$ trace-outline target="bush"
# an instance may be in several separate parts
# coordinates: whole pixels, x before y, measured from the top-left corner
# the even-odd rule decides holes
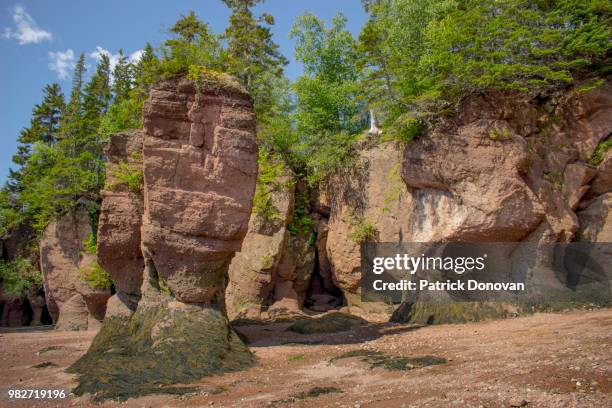
[[[113,176],[117,181],[113,183],[108,183],[105,187],[112,191],[116,191],[121,185],[125,185],[129,190],[135,193],[141,193],[142,191],[144,178],[143,177],[143,172],[139,165],[131,164],[121,161],[112,173]]]
[[[589,161],[589,164],[596,166],[600,164],[603,160],[607,151],[612,148],[612,138],[609,137],[600,143],[593,154]]]
[[[356,218],[350,213],[346,218],[349,223],[351,223],[351,229],[349,233],[348,238],[356,244],[361,244],[369,240],[376,238],[378,232],[374,225],[368,220],[362,217]]]
[[[281,219],[279,210],[275,206],[272,197],[272,193],[288,189],[293,184],[293,180],[283,180],[283,176],[285,176],[287,171],[283,162],[279,155],[273,154],[262,148],[259,152],[258,160],[259,170],[256,189],[253,201],[253,207],[252,212],[266,221],[272,221]]]
[[[97,250],[97,243],[96,236],[92,231],[88,236],[88,237],[85,243],[85,251],[90,254],[96,254]]]
[[[135,89],[132,95],[128,98],[116,103],[112,104],[109,108],[108,112],[102,117],[100,127],[100,134],[107,135],[133,129],[138,129],[142,127],[142,111],[145,98],[137,93]]]
[[[97,261],[94,261],[91,266],[90,270],[84,269],[80,269],[80,277],[81,281],[87,283],[90,288],[99,290],[110,289],[113,283],[111,276],[101,267]]]
[[[17,257],[13,261],[9,262],[0,261],[0,278],[2,282],[3,295],[8,298],[18,298],[27,295],[29,292],[41,289],[43,284],[42,274],[38,269],[34,267],[29,259],[25,258]]]

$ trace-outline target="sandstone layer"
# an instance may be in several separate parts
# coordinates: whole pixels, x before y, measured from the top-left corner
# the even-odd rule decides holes
[[[144,124],[145,130],[143,150],[144,204],[141,245],[145,263],[140,300],[134,315],[119,314],[108,318],[86,354],[70,369],[80,375],[76,394],[88,392],[94,395],[94,399],[115,398],[158,392],[171,384],[192,382],[205,375],[242,368],[253,363],[253,357],[229,325],[225,312],[224,295],[228,267],[235,252],[239,251],[248,226],[257,172],[257,151],[254,116],[251,99],[230,77],[221,76],[214,82],[195,83],[185,80],[175,80],[158,84],[151,91],[144,108]],[[112,353],[119,346],[121,353]]]
[[[86,244],[93,232],[89,222],[87,209],[84,205],[80,205],[48,225],[40,241],[40,264],[42,272],[47,304],[50,313],[56,324],[56,328],[62,330],[82,330],[99,326],[99,322],[103,319],[106,307],[106,301],[110,296],[110,289],[91,288],[83,279],[83,274],[90,271],[95,260],[93,256],[87,253]]]
[[[115,287],[117,300],[131,311],[135,310],[140,294],[144,264],[141,247],[141,231],[143,208],[142,183],[142,157],[143,135],[141,131],[110,135],[105,152],[108,158],[106,184],[101,193],[102,199],[99,221],[97,241],[97,258],[100,265],[112,278]],[[118,308],[114,307],[108,310],[113,313]]]
[[[367,232],[367,241],[390,242],[527,242],[534,243],[571,242],[582,236],[594,241],[605,242],[610,226],[606,193],[610,192],[610,154],[600,163],[593,163],[595,149],[612,134],[612,86],[608,83],[587,93],[575,91],[531,99],[513,94],[488,94],[473,96],[463,101],[455,115],[441,120],[432,126],[433,130],[412,141],[403,149],[388,143],[363,143],[355,168],[331,179],[328,187],[332,193],[327,253],[334,275],[350,306],[363,306],[360,294],[360,258],[357,232]],[[414,320],[414,310],[404,304],[393,317],[399,321]],[[440,321],[445,312],[434,311],[417,314],[422,322]],[[528,278],[541,283],[555,280],[543,272]],[[468,318],[486,315],[489,311],[478,310]],[[544,265],[547,259],[537,259]],[[465,316],[453,316],[460,320]]]

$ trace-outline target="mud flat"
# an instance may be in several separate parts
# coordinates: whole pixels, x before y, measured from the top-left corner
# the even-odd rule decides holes
[[[292,323],[237,326],[238,330],[250,340],[250,346],[259,361],[256,366],[244,371],[206,378],[179,390],[173,395],[163,394],[126,400],[120,406],[135,407],[197,407],[210,405],[226,407],[309,407],[313,404],[322,407],[416,407],[473,406],[500,407],[523,406],[552,407],[568,406],[591,407],[611,406],[612,400],[612,309],[558,313],[458,325],[421,326],[394,324],[359,324],[349,331],[305,335],[286,330]],[[44,329],[0,331],[0,407],[30,407],[91,406],[90,396],[77,397],[70,395],[65,400],[9,400],[8,389],[72,389],[75,385],[73,377],[63,371],[85,352],[95,332],[58,332]],[[106,401],[98,406],[111,407],[119,405],[116,401]]]

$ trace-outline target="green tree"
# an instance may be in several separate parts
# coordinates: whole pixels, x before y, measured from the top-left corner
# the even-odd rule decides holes
[[[64,97],[58,84],[56,83],[46,86],[43,90],[43,101],[35,106],[32,112],[32,116],[29,127],[22,130],[18,139],[18,149],[17,153],[13,158],[13,162],[21,166],[26,162],[33,144],[39,142],[53,144],[57,141],[59,126],[61,115],[65,107]]]
[[[203,67],[211,69],[220,69],[221,49],[219,38],[211,31],[209,25],[198,19],[195,13],[192,11],[186,16],[182,16],[169,31],[174,37],[164,42],[161,48],[161,56],[159,64],[156,65],[158,78],[169,78],[187,74],[192,66]]]
[[[82,96],[85,68],[85,56],[82,52],[76,63],[72,80],[72,85],[70,97],[60,124],[59,140],[75,140],[82,124]],[[73,150],[77,150],[75,145]]]
[[[251,94],[255,102],[255,108],[259,118],[268,113],[275,103],[273,85],[274,80],[283,77],[284,67],[288,62],[278,49],[278,45],[272,39],[271,27],[275,22],[272,15],[265,13],[256,18],[253,14],[252,8],[263,0],[222,0],[230,8],[231,14],[228,26],[222,38],[227,42],[227,49],[224,53],[224,67],[226,71],[236,77]]]
[[[139,90],[142,94],[147,94],[151,85],[156,81],[155,74],[156,67],[158,64],[158,60],[153,47],[150,43],[147,43],[143,50],[142,54],[138,62],[133,65],[133,76],[134,88]]]
[[[86,143],[92,140],[96,140],[101,117],[106,113],[110,104],[112,97],[110,81],[110,58],[106,55],[102,55],[94,73],[89,81],[85,86],[83,92],[82,115],[82,124],[83,142]]]
[[[122,49],[120,49],[118,55],[118,60],[113,72],[113,83],[112,87],[113,99],[115,103],[120,102],[128,98],[131,90],[133,88],[132,65],[124,54]]]
[[[297,18],[290,35],[296,40],[296,59],[304,64],[305,74],[297,79],[294,85],[296,96],[296,112],[295,116],[298,141],[294,149],[305,161],[310,181],[315,183],[339,166],[350,161],[352,148],[358,136],[366,125],[365,108],[359,97],[359,73],[356,67],[358,56],[355,50],[355,40],[345,27],[347,19],[341,15],[335,16],[330,27],[326,27],[323,21],[311,14],[305,14]]]
[[[414,136],[422,121],[443,111],[451,109],[466,95],[489,89],[512,90],[535,93],[566,85],[587,72],[604,72],[609,65],[610,38],[612,34],[610,20],[612,6],[607,2],[596,0],[562,0],[540,1],[514,0],[483,1],[469,0],[454,1],[438,0],[387,0],[366,2],[370,17],[360,35],[358,49],[362,57],[360,66],[365,78],[363,83],[364,97],[383,112],[385,128],[406,140]]]

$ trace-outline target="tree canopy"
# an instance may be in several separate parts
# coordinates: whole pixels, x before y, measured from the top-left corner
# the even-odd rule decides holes
[[[306,178],[314,185],[352,160],[355,145],[365,133],[370,109],[375,110],[384,130],[383,137],[406,143],[418,136],[433,116],[451,113],[464,96],[493,89],[540,94],[568,86],[580,77],[605,78],[610,72],[611,4],[604,0],[362,0],[369,18],[356,37],[347,30],[345,16],[337,15],[329,24],[309,13],[299,16],[289,34],[295,42],[295,60],[302,64],[304,73],[292,83],[283,73],[287,62],[272,36],[273,15],[253,13],[262,0],[222,0],[231,12],[226,29],[218,34],[193,12],[185,14],[168,30],[169,38],[157,47],[147,43],[138,61],[131,61],[121,50],[112,73],[108,56],[101,56],[95,69],[88,74],[83,53],[76,64],[67,101],[58,83],[45,86],[40,103],[33,108],[30,124],[18,134],[18,150],[13,159],[15,166],[0,193],[0,235],[6,235],[14,226],[26,223],[40,231],[50,220],[80,202],[88,202],[94,214],[104,182],[105,159],[102,146],[107,134],[142,127],[142,107],[151,86],[159,80],[211,70],[232,74],[253,96],[258,126],[261,160],[281,158],[300,177]]]

